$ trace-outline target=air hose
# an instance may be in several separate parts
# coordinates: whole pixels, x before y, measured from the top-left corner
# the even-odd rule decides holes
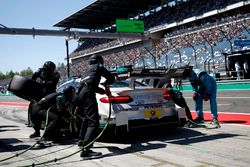
[[[82,148],[77,151],[72,153],[68,155],[57,158],[56,158],[46,161],[38,163],[34,163],[30,165],[20,166],[18,167],[33,167],[42,165],[47,164],[54,162],[56,162],[70,157],[80,152],[84,149],[88,148],[90,146],[97,140],[102,136],[107,127],[108,127],[111,115],[111,101],[109,100],[109,114],[108,118],[104,127],[97,137],[94,139],[89,143]],[[108,98],[110,99],[111,96],[110,91],[108,87],[105,87],[106,91],[108,95]]]
[[[23,154],[31,149],[42,140],[48,125],[48,114],[51,108],[53,108],[53,106],[49,108],[46,112],[46,119],[44,131],[43,135],[42,135],[38,141],[37,141],[32,145],[25,150],[19,153],[17,153],[14,155],[0,160],[0,162],[4,162],[5,161],[19,156]]]
[[[36,155],[32,156],[22,160],[17,160],[9,162],[9,164],[14,163],[20,163],[25,161],[32,160],[38,157],[40,158],[41,157],[49,156],[49,155],[60,152],[60,151],[64,151],[69,149],[75,146],[75,144],[71,144],[73,145],[69,145],[68,147],[64,148],[60,148],[56,150],[51,151],[47,153]]]

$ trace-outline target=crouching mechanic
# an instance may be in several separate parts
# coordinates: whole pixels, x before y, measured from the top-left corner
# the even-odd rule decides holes
[[[81,81],[81,85],[79,93],[78,104],[78,108],[75,114],[82,118],[81,128],[79,136],[80,140],[79,140],[78,144],[82,149],[80,156],[84,158],[84,159],[93,158],[99,157],[102,153],[94,152],[90,149],[94,143],[90,144],[96,137],[98,132],[99,126],[99,117],[98,106],[95,93],[105,94],[105,90],[98,87],[102,76],[106,79],[103,85],[108,85],[113,83],[115,81],[115,77],[104,67],[103,63],[103,58],[98,55],[92,55],[90,58],[90,66],[86,72],[82,77]]]
[[[169,88],[169,90],[170,96],[171,96],[174,103],[179,106],[185,108],[185,110],[187,121],[186,123],[187,127],[192,128],[196,127],[196,124],[192,121],[194,121],[192,117],[192,115],[188,106],[184,97],[183,96],[182,92],[178,90],[174,90],[172,84],[171,85],[171,80],[169,80],[171,79],[167,80],[163,86],[165,88]]]
[[[38,137],[40,136],[40,132],[42,121],[46,120],[47,113],[48,115],[48,124],[46,130],[43,135],[44,139],[49,140],[58,139],[56,138],[61,137],[60,130],[63,126],[64,125],[68,126],[69,128],[69,122],[72,117],[72,113],[75,107],[74,103],[73,102],[75,90],[75,88],[71,86],[68,86],[61,92],[52,93],[46,96],[36,103],[34,105],[32,113],[32,117],[33,127],[35,131],[34,133],[30,135],[30,138]]]
[[[217,105],[217,101],[216,97],[217,91],[217,85],[215,79],[209,75],[205,71],[201,71],[197,77],[196,73],[192,70],[188,70],[186,74],[185,73],[184,78],[189,78],[189,80],[193,88],[194,93],[193,95],[193,99],[195,102],[195,109],[197,113],[198,117],[194,120],[195,122],[200,123],[204,122],[203,105],[203,100],[207,101],[210,100],[210,104],[211,114],[213,119],[211,123],[217,126],[218,127],[220,127],[218,120]]]
[[[33,80],[40,84],[42,90],[41,94],[42,93],[41,97],[38,98],[46,97],[45,96],[56,91],[56,86],[59,80],[60,76],[60,75],[56,70],[56,65],[51,61],[47,61],[43,64],[42,68],[39,68],[32,76],[32,80]],[[31,115],[34,102],[31,102],[28,109],[28,126],[31,126]]]
[[[174,103],[181,107],[185,108],[185,110],[187,121],[186,123],[187,127],[192,128],[196,127],[196,125],[192,117],[192,115],[188,106],[184,97],[183,96],[181,91],[177,90],[170,89],[170,94]]]

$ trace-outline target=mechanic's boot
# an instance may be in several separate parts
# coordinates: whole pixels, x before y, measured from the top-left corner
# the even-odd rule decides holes
[[[214,124],[216,128],[220,128],[221,127],[217,119],[218,118],[213,118],[212,122],[211,123],[213,126]]]
[[[52,141],[49,141],[44,138],[41,138],[37,143],[38,145],[37,146],[41,148],[52,146],[53,142],[52,144]]]
[[[89,148],[93,146],[93,144],[89,145],[87,144],[89,143],[84,142],[83,138],[82,140],[81,138],[78,142],[78,144],[79,148],[83,149],[87,149],[83,147],[87,146],[88,145],[88,147]]]
[[[91,150],[84,150],[80,153],[80,157],[84,160],[91,159],[99,158],[103,155],[102,154],[101,152],[95,152]]]
[[[194,119],[194,122],[197,123],[204,123],[204,118],[202,117],[198,117]]]
[[[187,120],[186,125],[188,128],[196,128],[197,126],[198,125],[194,122],[190,120]]]
[[[32,123],[28,122],[24,124],[28,127],[32,127]]]
[[[46,131],[45,132],[43,136],[45,140],[50,141],[58,141],[63,137],[61,133],[59,132],[48,130]]]
[[[33,138],[40,137],[40,131],[35,131],[34,133],[29,136],[29,138]]]
[[[83,147],[84,145],[84,144],[83,140],[79,140],[77,144],[78,144],[79,147]]]

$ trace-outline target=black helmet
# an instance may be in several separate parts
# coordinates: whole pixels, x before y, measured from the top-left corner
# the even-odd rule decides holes
[[[75,88],[72,86],[67,86],[67,87],[63,89],[63,93],[66,97],[67,96],[71,97],[75,91]]]
[[[51,71],[54,71],[56,69],[56,65],[51,61],[46,61],[43,66],[43,70],[44,69]]]
[[[102,56],[95,54],[91,56],[90,59],[90,65],[93,64],[100,64],[98,63],[103,64],[104,62],[104,61],[102,57]]]

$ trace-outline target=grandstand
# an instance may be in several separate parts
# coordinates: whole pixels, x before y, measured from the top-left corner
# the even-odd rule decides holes
[[[70,55],[72,64],[71,69],[71,75],[79,76],[87,68],[88,64],[86,60],[93,54],[98,53],[104,56],[107,67],[112,68],[119,66],[132,64],[136,67],[163,67],[168,68],[182,66],[189,64],[199,68],[203,68],[210,71],[212,67],[220,71],[225,70],[226,65],[225,57],[223,53],[227,53],[244,49],[243,47],[234,45],[234,40],[237,39],[245,40],[250,38],[250,27],[249,0],[205,0],[203,1],[193,0],[133,0],[129,1],[123,0],[116,1],[106,0],[98,0],[85,8],[54,25],[67,28],[82,28],[97,32],[115,32],[115,19],[144,20],[146,33],[150,34],[151,39],[145,40],[117,39],[79,39],[80,46]],[[62,76],[66,74],[66,69],[61,69]]]

